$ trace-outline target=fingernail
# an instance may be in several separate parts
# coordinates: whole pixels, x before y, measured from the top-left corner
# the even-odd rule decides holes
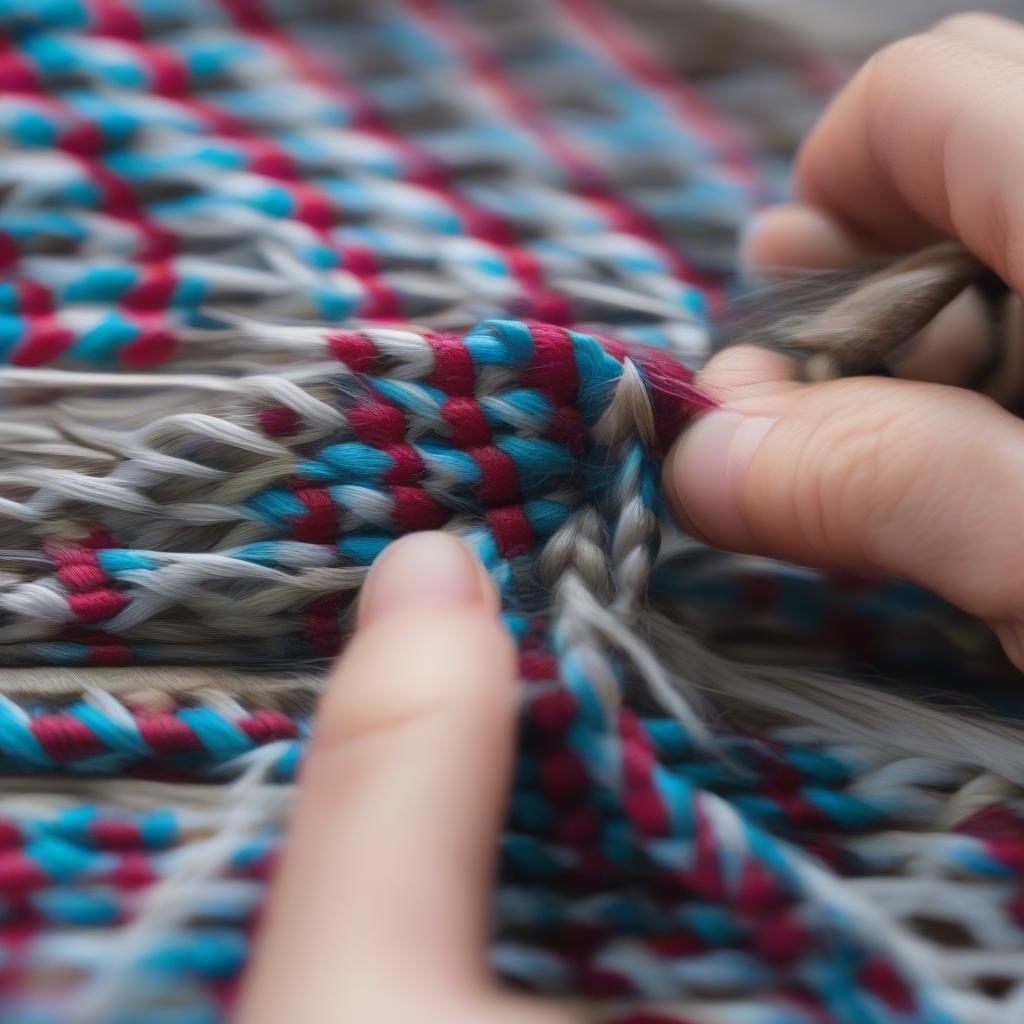
[[[739,510],[740,489],[749,464],[760,443],[776,421],[769,417],[745,417],[731,411],[715,410],[702,416],[686,431],[673,450],[668,473],[669,490],[676,516],[682,528],[721,547],[743,548],[751,538]]]
[[[359,600],[358,619],[360,627],[384,615],[400,610],[480,605],[497,606],[497,595],[481,564],[464,543],[450,534],[438,532],[423,532],[405,536],[387,547],[375,561],[363,585]]]

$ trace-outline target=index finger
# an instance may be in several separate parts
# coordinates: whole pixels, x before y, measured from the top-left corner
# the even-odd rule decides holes
[[[358,633],[332,675],[302,777],[299,802],[242,997],[239,1019],[249,1023],[286,1021],[318,1022],[451,1019],[426,1010],[481,998],[488,985],[485,956],[490,880],[513,749],[516,665],[514,647],[498,616],[497,597],[469,552],[454,538],[430,533],[402,539],[382,555],[364,590]]]
[[[869,246],[901,250],[916,247],[944,234],[957,237],[1019,293],[1024,291],[1024,198],[1018,186],[1024,169],[1024,135],[1008,127],[1024,123],[1024,28],[1014,22],[985,15],[986,22],[997,22],[1001,30],[1001,46],[990,43],[990,30],[971,29],[969,21],[897,42],[871,58],[836,100],[806,142],[796,166],[797,197],[830,213]]]

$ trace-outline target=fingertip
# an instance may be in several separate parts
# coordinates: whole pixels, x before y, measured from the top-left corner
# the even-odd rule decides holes
[[[896,376],[928,382],[967,386],[992,357],[992,327],[986,302],[976,288],[968,288],[941,310],[935,318],[913,338],[894,352],[887,362]]]
[[[443,712],[462,719],[482,716],[504,720],[514,715],[506,703],[516,687],[516,652],[510,635],[500,618],[480,604],[450,607],[397,609],[360,627],[334,668],[319,710],[314,736],[317,751],[342,747],[353,739],[396,731],[399,727]]]
[[[869,247],[829,214],[813,206],[797,203],[768,207],[755,216],[748,225],[740,241],[739,263],[746,276],[752,281],[768,283],[789,277],[799,270],[841,269],[863,267],[877,260],[878,252]]]
[[[775,421],[804,386],[793,379],[797,363],[786,355],[752,345],[735,345],[720,352],[702,369],[697,382],[724,404],[698,417],[673,444],[663,466],[663,487],[679,526],[697,538],[723,547],[743,549],[749,545],[749,532],[739,512],[739,493],[743,477],[758,445]]]
[[[717,353],[698,374],[698,384],[721,401],[728,402],[761,394],[774,394],[793,386],[798,386],[795,377],[797,362],[782,353],[751,344],[736,344]]]
[[[996,367],[984,387],[985,393],[1001,404],[1010,408],[1018,407],[1024,397],[1024,304],[1018,296],[1009,296],[1002,310],[1003,324],[1003,337]]]
[[[1024,623],[1017,619],[1012,619],[1007,621],[994,623],[994,630],[1007,656],[1019,670],[1024,671]]]
[[[776,420],[766,416],[746,416],[727,410],[715,410],[700,417],[675,443],[666,461],[664,485],[673,512],[681,527],[692,534],[717,546],[735,550],[747,550],[753,538],[740,512],[739,498],[741,486],[752,458]]]
[[[412,533],[396,540],[381,553],[371,568],[361,591],[358,610],[358,624],[361,629],[382,616],[410,609],[467,606],[480,606],[496,615],[499,607],[497,591],[479,560],[466,544],[453,534],[438,531]]]

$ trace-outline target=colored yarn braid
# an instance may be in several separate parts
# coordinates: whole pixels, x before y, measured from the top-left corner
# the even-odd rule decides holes
[[[629,1024],[992,1024],[1024,1018],[1024,748],[1013,725],[907,703],[892,692],[810,676],[794,664],[864,669],[865,634],[885,668],[907,669],[942,634],[944,658],[973,680],[990,670],[968,627],[902,584],[865,585],[680,547],[653,572],[666,526],[658,484],[660,454],[688,417],[709,405],[689,374],[708,352],[707,315],[728,293],[735,230],[779,182],[779,153],[761,153],[704,101],[733,71],[695,86],[667,74],[608,12],[588,1],[360,4],[177,0],[0,0],[0,177],[0,385],[5,402],[0,448],[0,1022],[205,1022],[226,1018],[286,822],[324,666],[345,641],[354,597],[372,561],[393,538],[418,528],[452,530],[474,548],[499,588],[523,676],[520,742],[494,902],[493,968],[507,981],[585,1004],[592,1018]],[[789,97],[802,77],[785,47],[752,69]],[[783,667],[734,663],[712,651],[768,657],[784,634]]]

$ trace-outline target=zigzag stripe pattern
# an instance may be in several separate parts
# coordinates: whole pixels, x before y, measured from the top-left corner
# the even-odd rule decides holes
[[[198,344],[209,335],[200,305],[303,318],[391,317],[460,325],[507,311],[565,324],[615,320],[625,335],[700,351],[704,292],[693,286],[721,268],[695,269],[669,244],[657,225],[706,213],[731,219],[740,215],[748,193],[725,177],[699,174],[678,198],[684,209],[647,212],[601,182],[595,163],[536,125],[521,95],[488,79],[501,101],[519,114],[496,124],[425,74],[416,87],[396,97],[387,75],[328,84],[270,23],[247,4],[120,5],[115,19],[107,5],[76,2],[6,4],[3,19],[20,43],[6,55],[0,130],[19,151],[2,168],[10,212],[0,237],[3,260],[17,273],[0,291],[0,355],[19,367],[64,362],[135,367],[206,355]],[[412,72],[439,64],[456,72],[467,44],[457,32],[439,35],[429,4],[417,17],[383,13],[365,23],[341,21],[339,63],[372,65],[374,53],[408,56]],[[417,120],[410,104],[446,106],[455,128],[396,134],[388,123]],[[663,114],[656,124],[690,164],[708,147]],[[656,128],[636,97],[621,110],[647,135]],[[253,246],[255,259],[237,260],[238,245]]]

